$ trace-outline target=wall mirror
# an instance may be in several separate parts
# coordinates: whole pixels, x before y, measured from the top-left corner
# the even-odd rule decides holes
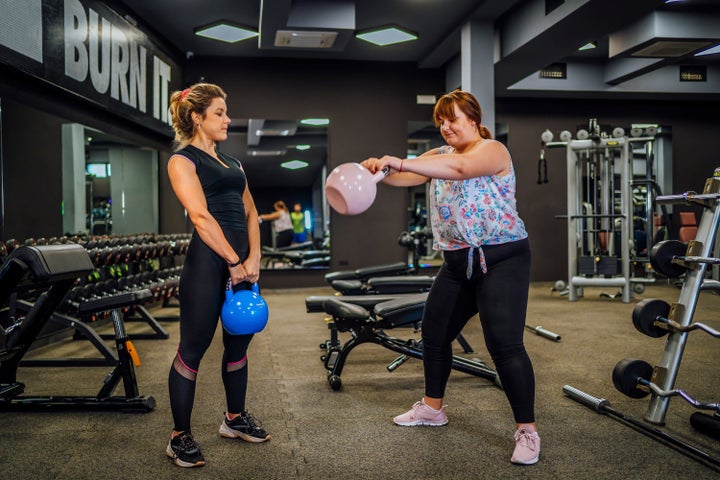
[[[157,150],[139,146],[116,136],[76,123],[64,123],[62,127],[63,197],[64,210],[63,231],[70,233],[86,232],[95,235],[146,233],[157,233],[159,221],[158,200],[158,155]]]
[[[251,191],[259,213],[265,215],[274,214],[276,202],[282,201],[292,214],[295,234],[289,246],[276,227],[282,223],[272,220],[263,221],[260,226],[263,251],[261,269],[327,269],[330,263],[329,212],[324,193],[324,182],[327,175],[328,119],[298,119],[288,120],[266,119],[240,119],[232,118],[227,141],[218,144],[219,150],[240,160],[246,173]]]

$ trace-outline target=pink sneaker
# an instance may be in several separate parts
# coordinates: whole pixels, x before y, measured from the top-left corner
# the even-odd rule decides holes
[[[445,406],[438,410],[432,408],[425,404],[424,401],[417,401],[409,411],[394,418],[393,420],[395,424],[403,426],[443,426],[447,424],[448,420],[444,410]]]
[[[538,434],[530,428],[524,427],[520,427],[516,432],[514,436],[516,444],[511,460],[512,463],[526,465],[531,465],[537,463],[539,459],[540,447],[541,442]]]

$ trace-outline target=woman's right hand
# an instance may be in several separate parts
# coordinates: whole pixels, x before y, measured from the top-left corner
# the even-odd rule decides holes
[[[382,169],[382,164],[379,158],[371,157],[359,163],[364,167],[371,173],[374,174],[378,171]]]
[[[233,286],[241,282],[246,281],[248,274],[242,264],[240,264],[233,267],[229,267],[230,279]]]

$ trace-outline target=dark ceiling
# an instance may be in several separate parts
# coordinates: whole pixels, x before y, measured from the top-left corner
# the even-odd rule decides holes
[[[699,52],[720,43],[720,0],[689,0],[667,3],[663,0],[392,0],[151,0],[118,0],[129,20],[154,33],[185,57],[220,56],[255,58],[294,58],[384,62],[413,62],[420,68],[456,68],[461,49],[461,30],[470,23],[492,25],[495,33],[495,97],[668,98],[717,99],[720,94],[720,54],[694,56]],[[319,146],[303,153],[309,160],[311,151],[323,151],[324,135],[313,129],[297,128],[303,139],[265,135],[253,146],[247,140],[253,135],[244,119],[233,119],[233,133],[227,146],[234,152],[246,142],[248,151],[287,150],[287,146],[304,143]],[[277,30],[337,31],[337,38],[331,49],[274,47]],[[220,20],[251,26],[259,31],[258,37],[230,44],[194,35],[194,29]],[[399,25],[418,34],[417,40],[380,48],[355,38],[355,32],[390,24]],[[707,71],[706,82],[678,82],[678,65],[699,66]],[[539,78],[538,72],[553,63],[565,63],[569,78],[561,82]],[[354,28],[348,28],[347,8],[354,13]],[[579,51],[580,46],[594,41],[598,48]],[[344,16],[335,29],[331,23]],[[307,178],[318,178],[315,170]],[[320,164],[311,162],[313,171]]]

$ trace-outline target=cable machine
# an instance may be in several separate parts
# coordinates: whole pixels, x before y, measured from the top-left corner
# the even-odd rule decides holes
[[[640,294],[644,289],[644,283],[655,282],[646,257],[652,246],[655,232],[655,196],[661,192],[654,164],[656,158],[654,147],[658,130],[656,126],[632,127],[630,136],[626,136],[623,128],[616,126],[609,135],[592,117],[585,128],[578,128],[575,140],[567,129],[560,134],[560,142],[553,142],[553,134],[548,129],[541,135],[542,147],[538,172],[538,183],[548,183],[544,148],[565,148],[567,175],[567,213],[556,217],[567,220],[568,260],[568,283],[560,281],[562,293],[568,295],[570,301],[576,301],[586,286],[616,287],[621,290],[615,295],[602,294],[612,298],[621,294],[624,303],[630,302],[632,290]],[[644,195],[639,203],[634,200],[641,191]],[[642,165],[634,166],[639,160],[635,157],[641,157]]]

